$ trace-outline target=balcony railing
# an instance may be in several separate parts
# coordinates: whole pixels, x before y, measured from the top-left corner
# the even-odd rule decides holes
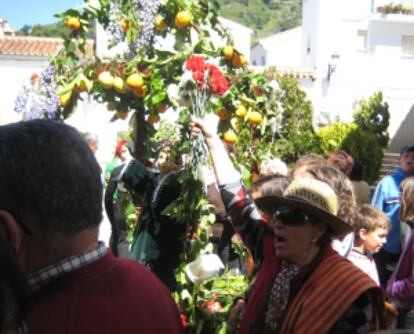
[[[414,14],[414,0],[372,0],[372,9],[373,13],[396,14]]]

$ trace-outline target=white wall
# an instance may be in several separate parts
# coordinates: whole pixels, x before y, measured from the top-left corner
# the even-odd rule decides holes
[[[37,60],[30,60],[26,57],[19,58],[15,56],[13,60],[8,56],[4,56],[0,58],[0,76],[3,80],[0,80],[0,124],[3,124],[19,120],[20,118],[18,114],[14,113],[14,104],[18,93],[24,82],[28,82],[31,74],[35,73],[39,74],[42,67],[46,66],[47,62],[44,58],[40,58]]]
[[[260,66],[266,65],[267,66],[290,67],[300,67],[302,61],[301,57],[302,41],[302,27],[300,26],[262,39],[261,38],[252,50],[251,57],[251,63]],[[262,63],[263,56],[265,60],[265,64]]]

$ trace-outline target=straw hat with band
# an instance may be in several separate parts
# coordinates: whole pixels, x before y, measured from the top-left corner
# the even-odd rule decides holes
[[[333,189],[327,183],[312,179],[301,178],[291,182],[284,192],[283,196],[269,195],[263,194],[263,196],[255,200],[257,207],[267,215],[271,217],[279,210],[285,208],[290,208],[297,209],[316,218],[321,222],[329,226],[332,232],[332,238],[341,238],[352,231],[352,226],[341,219],[337,217],[338,207],[338,199]]]

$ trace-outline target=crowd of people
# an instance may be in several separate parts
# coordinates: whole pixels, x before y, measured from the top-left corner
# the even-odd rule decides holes
[[[185,333],[177,306],[170,294],[177,288],[174,273],[179,265],[187,228],[163,212],[179,195],[178,171],[180,162],[168,140],[160,144],[158,156],[153,166],[146,165],[131,156],[125,140],[117,142],[113,161],[103,174],[94,154],[95,139],[80,133],[72,126],[50,120],[34,120],[0,126],[0,260],[0,296],[0,333]],[[247,189],[232,161],[229,152],[214,129],[201,120],[192,118],[189,129],[193,135],[202,137],[210,154],[214,178],[206,184],[207,198],[217,209],[217,219],[212,236],[217,254],[228,266],[237,257],[231,253],[231,240],[234,235],[241,237],[253,260],[249,287],[235,302],[228,314],[228,322],[235,333],[364,333],[393,328],[414,329],[414,237],[412,231],[414,220],[414,145],[402,148],[397,172],[379,181],[372,196],[360,165],[345,151],[336,151],[324,156],[310,154],[301,158],[289,168],[279,159],[266,159],[260,168],[261,177]],[[127,240],[127,228],[120,201],[125,194],[130,194],[141,210],[131,247]],[[97,238],[104,205],[113,233],[109,248]]]

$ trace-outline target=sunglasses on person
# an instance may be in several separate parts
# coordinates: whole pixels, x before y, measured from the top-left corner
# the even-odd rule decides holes
[[[276,220],[280,221],[283,225],[290,226],[299,226],[311,221],[312,220],[310,216],[302,211],[301,211],[297,209],[292,209],[284,208],[286,209],[281,209],[276,211],[273,215],[273,219]]]

